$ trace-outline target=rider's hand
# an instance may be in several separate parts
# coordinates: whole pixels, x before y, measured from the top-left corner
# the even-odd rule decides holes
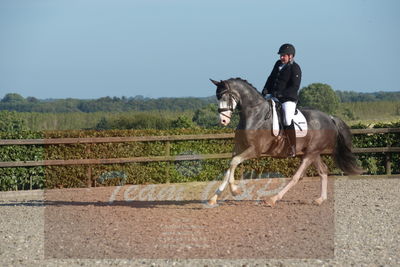
[[[268,100],[272,98],[272,95],[271,94],[268,94],[264,95],[264,97],[267,101]]]

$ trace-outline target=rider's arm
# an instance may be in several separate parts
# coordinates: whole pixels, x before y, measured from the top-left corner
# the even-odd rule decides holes
[[[300,66],[297,64],[293,64],[292,67],[290,80],[289,87],[287,87],[286,92],[288,92],[288,96],[294,99],[297,99],[298,90],[300,89],[301,80],[302,74]]]
[[[274,83],[276,78],[276,76],[279,71],[280,60],[278,60],[275,64],[266,82],[262,91],[262,93],[265,97],[268,94],[273,94],[272,90],[273,88]]]

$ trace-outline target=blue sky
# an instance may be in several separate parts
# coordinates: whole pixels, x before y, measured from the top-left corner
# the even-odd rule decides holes
[[[261,90],[274,63],[278,59],[277,50],[282,43],[293,43],[297,50],[296,59],[303,71],[302,87],[317,82],[326,83],[336,90],[350,90],[359,92],[400,91],[400,66],[400,30],[400,0],[288,0],[284,1],[254,0],[243,1],[233,0],[0,0],[0,98],[10,92],[18,93],[25,97],[32,96],[39,98],[96,98],[106,96],[184,97],[189,96],[201,97],[214,95],[215,88],[208,79],[227,79],[233,77],[242,77]]]

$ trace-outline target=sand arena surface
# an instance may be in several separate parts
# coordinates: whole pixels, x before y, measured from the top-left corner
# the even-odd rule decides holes
[[[241,181],[242,194],[236,197],[231,197],[228,189],[217,207],[211,208],[204,203],[215,190],[219,183],[198,183],[192,187],[182,184],[133,186],[81,189],[49,190],[45,192],[45,256],[49,258],[173,258],[183,259],[208,258],[332,258],[334,254],[334,204],[332,180],[329,187],[329,200],[320,207],[313,205],[311,201],[319,196],[319,179],[304,181],[286,195],[282,201],[274,208],[268,207],[260,201],[283,186],[286,180],[266,180]]]

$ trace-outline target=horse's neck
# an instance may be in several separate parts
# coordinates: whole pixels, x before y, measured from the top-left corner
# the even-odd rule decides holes
[[[270,123],[267,119],[268,112],[272,113],[270,110],[270,106],[264,98],[255,89],[243,84],[234,84],[231,88],[239,95],[240,101],[240,110],[241,108],[240,117],[240,122],[238,127],[241,129],[259,129],[269,127],[269,122],[272,126],[272,118]]]
[[[252,130],[261,129],[272,129],[272,111],[269,103],[262,98],[257,102],[252,104],[244,105],[241,107],[239,127],[241,129],[254,129]]]
[[[238,91],[238,92],[240,96],[240,100],[242,108],[246,108],[246,107],[250,108],[259,104],[265,102],[265,99],[255,90],[251,88],[245,87],[244,87],[239,90]]]

